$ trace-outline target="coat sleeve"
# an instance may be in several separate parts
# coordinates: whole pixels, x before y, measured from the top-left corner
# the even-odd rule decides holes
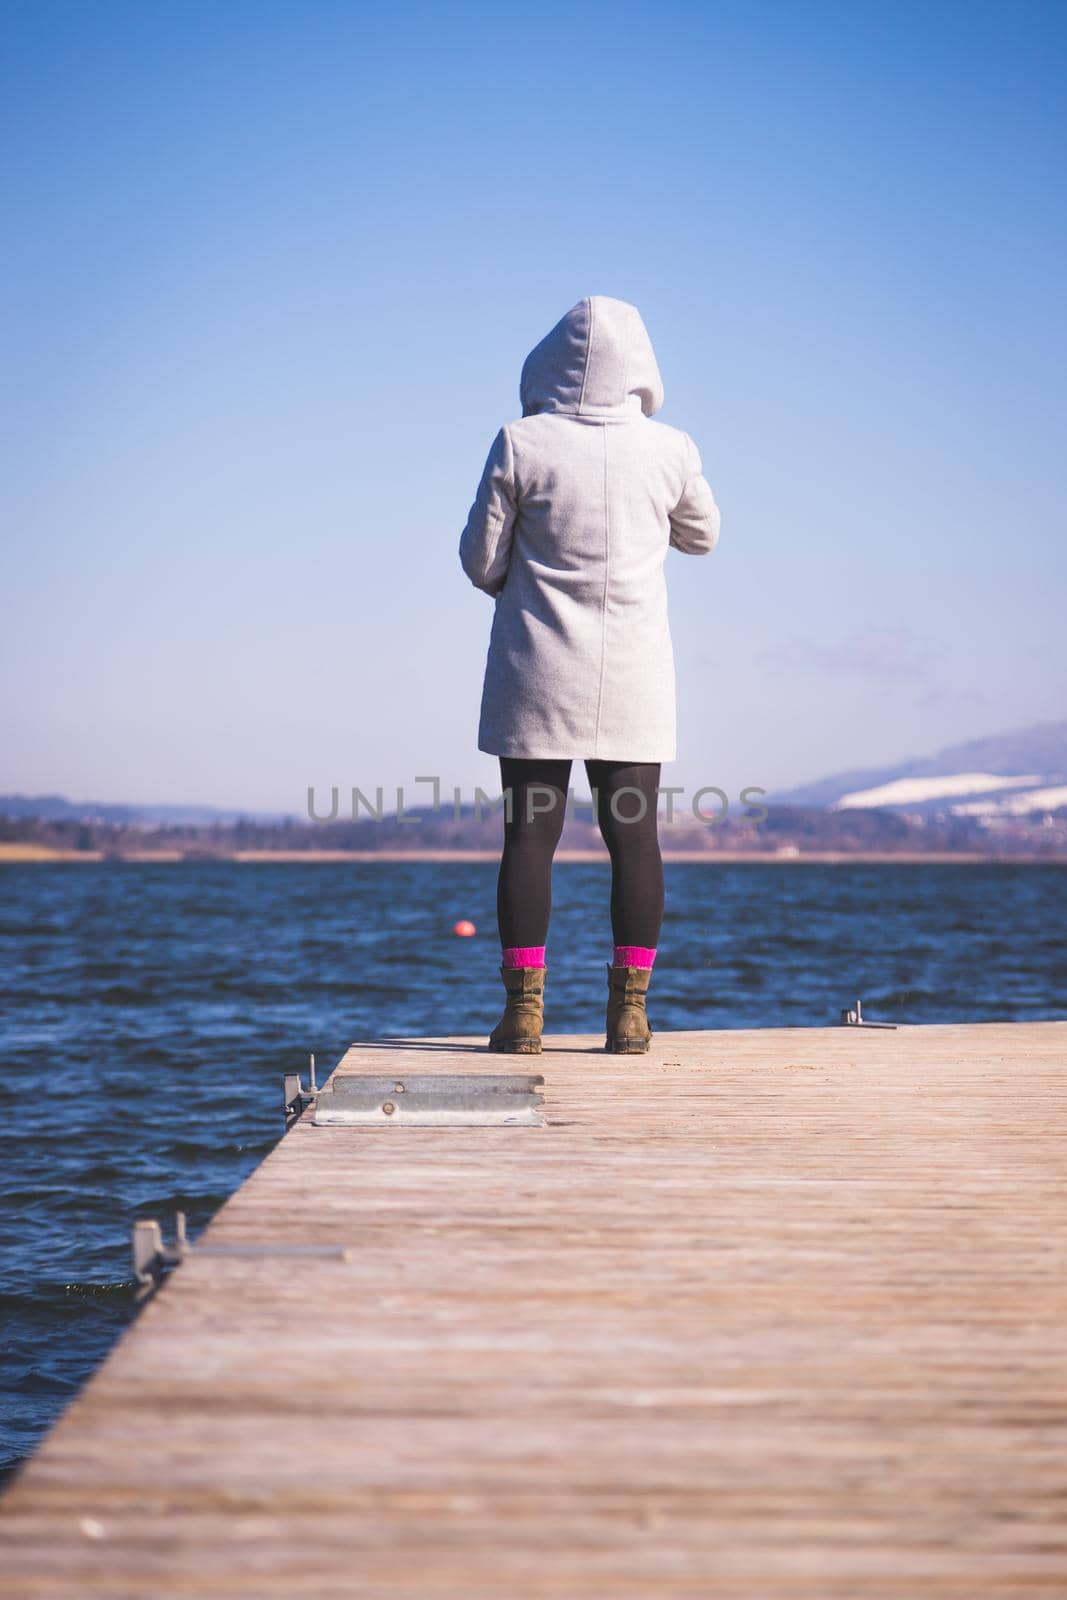
[[[686,435],[688,458],[688,474],[679,500],[669,517],[671,546],[685,553],[704,554],[714,549],[718,540],[720,528],[720,514],[711,489],[702,474],[701,458],[694,442]]]
[[[506,427],[500,429],[490,450],[474,502],[460,540],[460,558],[464,571],[475,586],[492,596],[499,595],[506,579],[517,512],[512,447]]]

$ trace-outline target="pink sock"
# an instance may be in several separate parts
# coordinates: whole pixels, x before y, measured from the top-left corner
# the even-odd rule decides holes
[[[545,945],[536,947],[507,947],[502,950],[502,965],[506,968],[541,968],[545,966]]]
[[[616,945],[614,949],[613,962],[614,967],[632,967],[644,969],[652,969],[657,952],[655,947],[650,948],[631,945]]]

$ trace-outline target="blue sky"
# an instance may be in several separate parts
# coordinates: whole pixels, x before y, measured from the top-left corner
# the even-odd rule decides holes
[[[390,786],[427,772],[466,786],[495,774],[474,743],[490,605],[462,579],[455,547],[493,433],[515,415],[522,356],[585,293],[633,299],[649,324],[667,389],[663,418],[695,436],[724,514],[721,546],[709,559],[668,561],[680,686],[680,756],[665,782],[775,786],[1065,714],[1064,215],[1066,8],[1062,5],[744,3],[535,5],[271,3],[32,4],[4,8],[4,362],[2,790],[301,810],[307,785]]]

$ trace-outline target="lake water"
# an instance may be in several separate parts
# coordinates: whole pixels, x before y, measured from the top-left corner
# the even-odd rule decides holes
[[[324,1072],[357,1035],[486,1033],[501,1006],[493,917],[495,869],[486,864],[132,864],[3,866],[0,877],[0,1475],[24,1457],[135,1314],[127,1253],[132,1220],[187,1210],[192,1232],[203,1225],[281,1135],[281,1076],[303,1068],[313,1050]],[[668,913],[649,1006],[653,1025],[661,1029],[829,1024],[859,994],[871,1018],[921,1023],[1067,1017],[1066,869],[1058,866],[710,864],[667,866]],[[554,1032],[601,1028],[608,940],[606,866],[560,864],[549,956],[548,1025]],[[479,935],[464,941],[450,932],[460,917],[475,921]]]

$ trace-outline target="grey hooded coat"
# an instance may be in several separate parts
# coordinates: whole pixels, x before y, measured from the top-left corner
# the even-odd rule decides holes
[[[522,420],[505,425],[496,436],[460,544],[461,563],[472,583],[496,599],[482,700],[478,747],[494,755],[528,758],[582,758],[655,763],[675,755],[675,683],[664,568],[668,545],[690,554],[708,553],[717,542],[720,518],[696,448],[687,434],[650,419],[663,401],[662,384],[651,342],[636,307],[612,298],[593,295],[575,305],[528,356],[521,377]]]

